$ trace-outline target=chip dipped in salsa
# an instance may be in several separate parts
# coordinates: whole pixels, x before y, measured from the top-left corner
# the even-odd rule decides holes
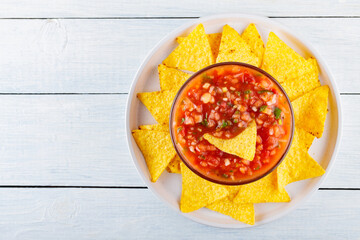
[[[174,101],[170,120],[172,137],[175,147],[185,164],[197,174],[211,181],[226,184],[241,184],[254,181],[270,172],[280,161],[286,153],[291,142],[293,131],[293,126],[292,110],[287,97],[276,81],[269,75],[260,69],[246,64],[236,63],[220,63],[208,67],[194,74],[182,87]],[[255,155],[253,159],[244,159],[219,149],[205,140],[203,135],[207,133],[220,140],[233,139],[244,131],[254,120],[256,124],[256,132]]]

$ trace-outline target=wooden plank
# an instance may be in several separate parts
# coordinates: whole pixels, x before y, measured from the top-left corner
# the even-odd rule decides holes
[[[106,20],[67,19],[65,20],[0,20],[0,51],[3,55],[0,59],[0,92],[13,93],[41,92],[50,93],[63,93],[82,92],[107,93],[112,92],[127,93],[136,71],[149,50],[162,38],[168,33],[177,27],[192,20],[186,19],[130,19]],[[316,19],[289,18],[275,20],[304,35],[322,55],[335,75],[341,92],[360,92],[360,81],[353,81],[354,76],[359,75],[358,64],[360,60],[360,49],[357,44],[360,37],[360,18],[326,19],[322,18]]]
[[[222,238],[231,238],[235,235],[239,235],[239,229],[228,229],[214,228],[196,223],[179,215],[155,198],[148,190],[124,189],[6,189],[0,188],[0,221],[3,239],[150,239],[214,239],[218,236]],[[360,200],[360,191],[318,191],[310,200],[288,215],[274,222],[254,228],[242,229],[240,233],[250,239],[352,239],[360,234],[360,228],[358,227],[360,211],[358,204]]]
[[[145,186],[135,168],[128,152],[125,134],[125,104],[127,95],[15,95],[0,95],[0,127],[1,131],[0,138],[0,185],[51,185],[114,186]],[[360,159],[360,152],[356,143],[360,134],[359,112],[355,110],[360,100],[360,96],[342,96],[344,120],[344,129],[342,142],[335,166],[325,183],[320,187],[329,187],[360,188],[360,176],[358,172],[360,168],[360,162],[355,159]]]
[[[269,1],[250,1],[240,0],[242,1],[230,0],[221,2],[204,0],[198,1],[185,0],[181,1],[171,1],[161,0],[144,2],[140,0],[128,1],[118,1],[106,0],[102,1],[100,6],[98,1],[94,0],[75,0],[57,1],[35,0],[30,2],[23,0],[17,0],[15,5],[12,0],[6,0],[1,3],[3,11],[0,12],[0,17],[5,18],[25,18],[23,17],[34,18],[87,17],[141,17],[145,16],[150,17],[162,17],[166,16],[171,17],[195,17],[213,14],[219,14],[233,12],[238,12],[250,14],[274,16],[359,16],[360,6],[356,0],[336,1],[337,0],[322,1],[298,0],[290,2],[285,0]]]

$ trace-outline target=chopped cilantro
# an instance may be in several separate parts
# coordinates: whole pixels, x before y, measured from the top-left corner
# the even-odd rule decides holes
[[[204,155],[200,155],[200,158],[205,159],[205,156]]]
[[[181,123],[184,123],[185,119],[186,118],[182,118]]]
[[[245,90],[244,92],[245,94],[249,94],[253,91],[249,90]]]
[[[255,169],[255,170],[259,170],[260,168],[259,164]]]
[[[274,114],[276,119],[280,119],[282,110],[279,108],[275,107]]]
[[[224,173],[222,176],[225,178],[228,178],[230,176]]]
[[[202,77],[204,80],[208,80],[211,79],[210,76],[205,73],[202,75]]]
[[[265,110],[267,107],[267,105],[262,105],[259,109],[260,112],[266,111]]]
[[[206,118],[204,119],[203,120],[201,123],[203,126],[207,126],[208,124],[208,122]]]
[[[236,93],[239,97],[241,94],[241,92],[240,91],[236,91]]]
[[[256,73],[255,76],[260,77],[264,75],[260,73]]]
[[[234,124],[235,123],[238,123],[238,119],[233,119]]]
[[[266,89],[258,91],[259,94],[266,93],[266,92],[274,94],[273,93],[271,90],[264,90]]]
[[[224,128],[228,126],[228,122],[226,121],[223,122],[221,127]]]

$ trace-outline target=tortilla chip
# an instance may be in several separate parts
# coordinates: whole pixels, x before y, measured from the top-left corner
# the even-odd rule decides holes
[[[166,90],[164,91],[148,92],[138,93],[137,96],[140,100],[147,108],[158,123],[164,125],[168,125],[169,123],[169,118],[173,101],[176,95],[177,91],[170,90]]]
[[[325,171],[308,153],[308,147],[312,142],[314,138],[312,135],[301,129],[295,127],[295,133],[293,139],[292,145],[286,157],[277,169],[278,179],[278,183],[279,189],[283,189],[288,184],[293,182],[315,177],[323,175]]]
[[[253,23],[252,23],[248,25],[248,26],[244,31],[241,36],[250,47],[251,51],[258,57],[259,61],[259,65],[261,65],[262,60],[265,49],[265,46],[263,41],[256,27]]]
[[[318,138],[321,138],[324,128],[327,113],[328,99],[329,87],[325,85],[317,88],[309,92],[293,101],[292,100],[292,104],[294,112],[295,124],[298,127],[303,129],[312,134]]]
[[[171,160],[176,154],[175,150],[171,141],[170,135],[168,132],[164,132],[145,130],[133,130],[132,133],[134,138],[144,157],[149,170],[152,182],[156,182]]]
[[[257,133],[256,124],[253,120],[246,129],[235,137],[230,139],[224,139],[215,137],[207,133],[202,136],[210,143],[222,151],[227,153],[232,154],[244,159],[251,161],[254,159],[256,147],[256,139]]]
[[[170,55],[162,63],[169,67],[173,67],[179,69],[191,71],[195,72],[205,67],[214,63],[214,58],[212,54],[211,47],[207,36],[206,36],[204,28],[202,24],[199,24]]]
[[[228,25],[223,26],[223,32],[219,49],[219,53],[216,60],[217,63],[224,62],[230,62],[228,61],[237,62],[241,62],[250,64],[258,67],[260,63],[258,58],[251,50],[249,45],[245,41],[239,34],[239,33]]]
[[[154,124],[152,125],[141,125],[140,124],[139,129],[144,130],[149,130],[158,131],[165,132],[169,132],[169,127],[168,125]]]
[[[173,68],[170,68],[162,64],[158,65],[158,70],[161,90],[169,90],[173,88],[179,89],[191,75],[189,74]]]
[[[310,70],[304,75],[296,79],[290,79],[286,81],[281,84],[284,89],[289,97],[290,101],[292,101],[310,91],[320,86],[321,85],[319,79],[319,70],[318,68],[316,59],[310,57],[307,61],[311,63],[312,69]]]
[[[170,162],[166,168],[166,170],[170,173],[176,173],[181,174],[180,163],[182,162],[179,156],[177,154]]]
[[[254,203],[275,202],[289,202],[291,197],[286,193],[285,189],[279,189],[277,181],[277,175],[276,171],[270,172],[270,174],[263,178],[250,184],[242,185],[237,195],[233,200],[236,203]]]
[[[208,39],[210,44],[212,53],[214,58],[214,63],[218,54],[220,44],[221,40],[221,37],[222,33],[215,33],[211,34],[207,34]],[[184,41],[184,39],[187,37],[177,37],[176,40],[179,44]]]
[[[288,80],[294,79],[298,79],[312,69],[313,69],[311,62],[306,61],[305,59],[288,46],[279,38],[272,32],[270,32],[267,42],[261,68],[267,72],[271,75],[278,81],[282,83]]]
[[[182,183],[182,193],[180,203],[180,210],[183,212],[189,212],[194,211],[201,208],[209,205],[223,198],[227,197],[229,193],[225,186],[213,183],[206,180],[198,176],[189,169],[188,169],[184,163],[181,163]]]
[[[250,203],[251,204],[238,204],[233,202],[227,198],[222,199],[224,200],[220,200],[206,207],[212,210],[229,216],[237,220],[245,223],[250,225],[254,225],[255,223],[255,216],[254,205]]]

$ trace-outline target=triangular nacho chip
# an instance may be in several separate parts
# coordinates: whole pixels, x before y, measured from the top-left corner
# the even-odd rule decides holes
[[[170,173],[176,173],[181,174],[180,163],[182,162],[179,156],[177,154],[170,162],[166,168],[166,170]]]
[[[237,220],[245,223],[250,225],[254,225],[255,221],[255,216],[254,205],[250,203],[244,204],[239,204],[232,202],[229,198],[225,198],[223,199],[218,201],[214,203],[207,206],[207,208],[208,208],[212,210],[229,216]]]
[[[248,25],[248,26],[244,31],[241,36],[250,47],[250,48],[254,54],[258,57],[259,61],[259,65],[261,65],[262,60],[265,49],[265,46],[263,41],[256,27],[253,23],[252,23]]]
[[[235,137],[230,139],[224,139],[215,137],[209,134],[204,134],[203,137],[210,143],[222,151],[227,153],[232,154],[244,159],[251,161],[254,159],[256,147],[256,139],[257,133],[256,124],[253,120],[246,129]]]
[[[156,182],[169,163],[176,153],[171,140],[169,132],[164,132],[145,130],[135,130],[132,132],[134,138],[144,157],[149,170],[152,182]]]
[[[279,190],[277,182],[277,174],[275,170],[265,177],[250,184],[242,185],[237,195],[233,200],[236,203],[254,203],[275,202],[289,202],[290,198],[284,189]]]
[[[214,63],[218,54],[220,44],[221,40],[221,37],[222,33],[214,33],[212,34],[207,34],[208,39],[210,44],[212,53],[213,53],[214,61]],[[179,44],[184,41],[184,39],[187,37],[177,37],[176,40]]]
[[[278,183],[279,189],[283,189],[286,185],[293,182],[315,177],[323,175],[325,171],[308,153],[308,147],[312,142],[314,138],[312,135],[301,129],[295,127],[295,132],[292,144],[290,149],[286,157],[277,169],[278,179]]]
[[[319,72],[316,59],[312,58],[311,58],[307,60],[311,65],[312,69],[308,71],[305,75],[303,75],[296,79],[289,79],[284,82],[281,84],[284,89],[289,97],[290,101],[292,101],[310,91],[320,86],[321,85],[319,79]]]
[[[307,73],[307,71],[311,70],[312,66],[311,62],[306,61],[305,59],[288,46],[279,38],[272,32],[270,32],[267,42],[263,59],[262,67],[260,67],[271,75],[278,81],[281,83],[286,81],[290,79],[297,79]]]
[[[213,183],[206,180],[198,176],[189,169],[188,169],[184,163],[181,163],[182,183],[182,193],[180,203],[180,210],[183,212],[189,212],[194,211],[201,208],[209,205],[223,198],[227,197],[229,193],[225,186]]]
[[[292,100],[292,104],[294,112],[295,124],[298,127],[303,129],[312,134],[318,138],[321,138],[324,128],[327,113],[328,99],[329,88],[325,85],[317,88],[309,92],[293,101]]]
[[[177,92],[177,91],[170,90],[166,90],[164,91],[148,92],[138,93],[137,96],[140,100],[147,108],[158,123],[164,125],[168,125],[169,123],[169,118],[173,101]]]
[[[168,125],[154,124],[152,125],[141,125],[140,124],[139,129],[144,130],[151,130],[156,131],[169,132],[169,127]]]
[[[191,75],[187,73],[181,71],[177,69],[171,68],[168,67],[162,64],[158,65],[158,70],[161,90],[171,90],[172,88],[179,89]]]
[[[239,34],[239,33],[228,25],[223,26],[223,32],[219,49],[219,53],[216,60],[217,63],[224,62],[241,62],[250,64],[258,67],[260,63],[258,58],[251,50],[249,45],[245,41]]]
[[[204,28],[202,24],[199,24],[170,55],[162,63],[169,67],[173,67],[179,69],[191,71],[195,72],[205,67],[214,63],[214,58],[212,54],[211,47],[207,36],[206,36]]]

